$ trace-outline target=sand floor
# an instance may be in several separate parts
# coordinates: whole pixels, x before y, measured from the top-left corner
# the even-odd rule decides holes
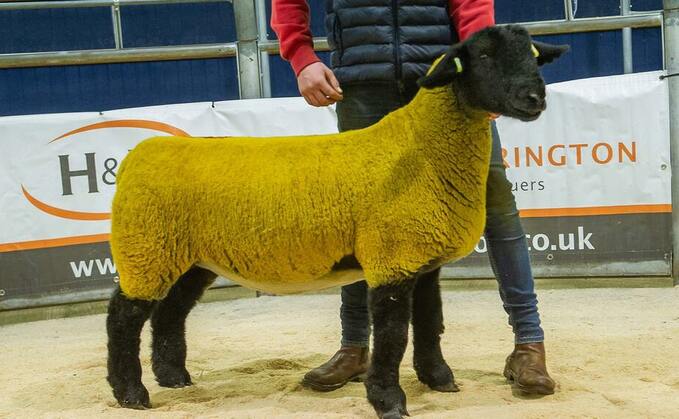
[[[319,364],[337,349],[339,295],[304,295],[300,296],[251,298],[198,305],[188,320],[189,359],[187,365],[196,385],[182,389],[168,389],[157,386],[150,371],[149,332],[144,329],[142,359],[145,382],[155,408],[143,412],[117,408],[106,381],[105,315],[35,322],[0,327],[0,417],[91,418],[95,417],[224,418],[374,418],[361,383],[352,383],[331,393],[319,393],[302,388],[298,382],[308,369]],[[454,394],[434,393],[418,382],[412,368],[412,351],[407,352],[401,370],[401,383],[408,397],[408,409],[414,418],[568,418],[679,417],[679,289],[653,288],[649,289],[585,289],[540,291],[540,307],[547,336],[548,365],[559,386],[556,395],[539,398],[526,398],[514,393],[501,374],[504,361],[514,342],[496,291],[459,291],[443,293],[446,329],[443,351],[463,390]]]

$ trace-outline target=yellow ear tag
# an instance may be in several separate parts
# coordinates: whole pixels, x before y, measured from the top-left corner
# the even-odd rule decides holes
[[[462,73],[463,69],[461,61],[459,58],[460,57],[454,57],[454,62],[456,66],[456,72],[458,73]]]
[[[536,45],[531,44],[531,46],[533,54],[536,58],[540,56],[540,53],[535,46]]]

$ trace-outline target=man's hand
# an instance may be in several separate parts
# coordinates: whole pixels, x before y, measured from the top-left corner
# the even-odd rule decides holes
[[[342,91],[337,80],[332,71],[326,65],[321,62],[316,62],[307,66],[301,71],[297,77],[298,87],[299,91],[309,105],[318,107],[330,105],[343,99]]]

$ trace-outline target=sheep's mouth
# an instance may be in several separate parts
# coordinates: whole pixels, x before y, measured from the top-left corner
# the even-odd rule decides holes
[[[513,117],[525,122],[529,122],[538,119],[544,109],[534,109],[528,110],[512,107],[509,112],[505,113],[505,115]]]

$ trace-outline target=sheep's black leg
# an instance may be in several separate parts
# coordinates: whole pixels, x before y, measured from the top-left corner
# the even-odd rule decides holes
[[[396,285],[385,285],[369,290],[369,304],[373,327],[373,350],[371,363],[365,384],[369,401],[381,418],[395,419],[407,415],[405,394],[399,384],[399,368],[408,340],[408,327],[411,313],[412,295],[415,282],[414,278],[409,278]]]
[[[168,294],[157,306],[151,315],[152,333],[152,367],[157,381],[160,386],[178,388],[192,384],[190,376],[185,367],[186,353],[187,349],[185,335],[185,321],[189,313],[203,293],[213,282],[216,275],[209,271],[194,266],[188,271],[173,285]]]
[[[144,323],[149,317],[155,303],[150,301],[128,299],[121,292],[119,288],[114,293],[109,304],[107,322],[108,344],[108,381],[112,387],[115,398],[122,407],[141,409],[150,407],[149,395],[141,380],[141,366],[139,358],[140,336]]]
[[[413,313],[412,322],[413,326],[414,362],[414,367],[419,380],[434,390],[444,392],[455,392],[459,390],[454,381],[453,373],[443,358],[440,345],[440,336],[444,331],[441,298],[439,284],[439,269],[431,272],[419,275],[413,295]]]

